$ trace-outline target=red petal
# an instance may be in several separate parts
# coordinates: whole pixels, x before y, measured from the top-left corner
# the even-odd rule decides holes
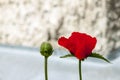
[[[96,38],[89,38],[91,39],[87,39],[86,42],[86,54],[89,55],[93,52],[92,51],[95,47],[97,41]]]
[[[81,60],[87,57],[91,54],[93,49],[94,49],[95,46],[97,41],[95,37],[91,37],[91,36],[84,33],[74,32],[72,34],[68,39],[64,37],[61,37],[58,41],[59,45],[60,45],[66,48],[74,55],[79,59]]]
[[[68,39],[64,37],[60,37],[62,38],[59,38],[58,43],[60,45],[66,48],[67,48],[68,43]]]
[[[77,44],[77,48],[75,54],[76,57],[81,60],[87,57],[85,53],[86,49],[85,46],[85,42],[82,41]]]
[[[75,56],[79,59],[83,59],[87,57],[91,54],[93,49],[94,49],[95,46],[97,41],[96,38],[92,38],[91,36],[84,33],[74,32],[73,32],[71,36],[70,35],[69,40],[73,41],[78,44],[76,47],[77,48],[76,51]]]
[[[74,54],[76,50],[76,48],[74,42],[69,41],[67,38],[63,37],[62,37],[58,40],[58,44],[64,47],[65,48],[67,48],[74,56]]]

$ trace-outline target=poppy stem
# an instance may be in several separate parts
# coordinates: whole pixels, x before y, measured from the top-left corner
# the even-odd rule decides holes
[[[80,80],[82,80],[82,76],[81,65],[81,60],[79,60],[79,76]]]
[[[47,62],[48,58],[49,57],[45,57],[44,67],[45,73],[45,80],[48,80],[48,76],[47,69],[47,64],[48,60]]]

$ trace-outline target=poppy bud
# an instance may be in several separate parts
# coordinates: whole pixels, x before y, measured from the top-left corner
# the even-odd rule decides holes
[[[40,47],[40,51],[41,55],[46,56],[44,57],[48,57],[52,55],[53,49],[51,44],[47,42],[43,42]]]

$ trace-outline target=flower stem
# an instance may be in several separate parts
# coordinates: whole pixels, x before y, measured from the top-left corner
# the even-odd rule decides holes
[[[48,80],[48,76],[47,69],[47,61],[48,57],[45,57],[44,70],[45,68],[45,80]]]
[[[82,80],[82,76],[81,65],[81,60],[79,60],[79,76],[80,80]]]

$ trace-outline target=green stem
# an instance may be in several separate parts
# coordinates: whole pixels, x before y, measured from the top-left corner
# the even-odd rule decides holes
[[[47,61],[48,57],[45,57],[44,70],[45,68],[45,80],[48,80],[48,76],[47,69]]]
[[[81,60],[79,60],[79,76],[80,80],[82,80],[82,76],[81,65]]]

